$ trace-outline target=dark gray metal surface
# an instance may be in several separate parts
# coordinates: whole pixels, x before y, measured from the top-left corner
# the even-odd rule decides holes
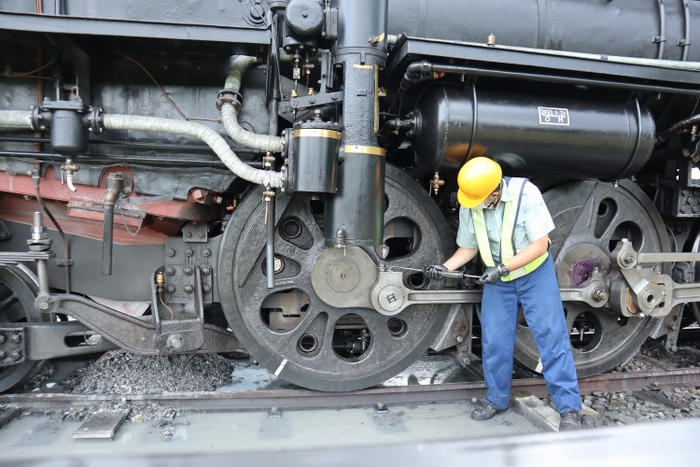
[[[569,0],[507,0],[494,3],[487,0],[471,2],[467,8],[462,0],[390,0],[388,33],[438,39],[486,43],[489,34],[495,34],[497,44],[580,52],[650,58],[658,58],[660,29],[658,0],[623,0],[592,2]],[[682,60],[685,48],[679,41],[696,42],[700,39],[700,31],[695,21],[700,11],[700,6],[694,1],[687,2],[665,2],[665,52],[661,58],[673,60]],[[690,16],[690,38],[686,34],[684,4],[688,5]],[[698,60],[699,52],[690,47],[689,61]]]
[[[225,43],[234,42],[246,44],[267,44],[269,40],[269,34],[266,30],[252,27],[233,27],[226,25],[212,25],[188,23],[162,22],[153,21],[148,17],[136,20],[112,19],[101,17],[92,18],[71,16],[54,16],[29,14],[0,11],[0,21],[5,29],[20,31],[44,33],[60,33],[78,35],[90,35],[124,37],[192,41],[208,41]],[[181,20],[188,21],[184,16]],[[237,3],[228,3],[233,6]]]
[[[102,277],[100,260],[102,249],[102,241],[68,233],[67,236],[71,246],[72,256],[75,262],[71,270],[71,277],[73,292],[84,293],[116,300],[142,300],[149,301],[151,297],[150,283],[134,272],[137,265],[140,270],[151,272],[163,264],[165,246],[161,244],[141,245],[129,245],[115,244],[113,248],[113,275]],[[4,249],[17,251],[26,251],[26,240],[30,235],[30,225],[6,220],[5,225],[12,231],[12,239],[2,244]],[[48,261],[49,276],[51,286],[61,289],[65,284],[63,268],[56,265],[55,261]],[[53,245],[61,245],[61,240],[56,230],[48,230],[47,234],[53,241]],[[123,222],[120,215],[116,222]]]
[[[405,41],[399,42],[392,51],[387,64],[387,70],[391,74],[398,70],[401,74],[409,63],[422,59],[442,59],[446,57],[461,61],[478,62],[480,66],[466,65],[460,67],[465,74],[520,79],[558,83],[564,83],[661,92],[670,92],[684,94],[698,94],[698,88],[695,71],[652,67],[629,64],[615,63],[603,60],[592,60],[486,47],[483,43],[474,44],[407,37]]]

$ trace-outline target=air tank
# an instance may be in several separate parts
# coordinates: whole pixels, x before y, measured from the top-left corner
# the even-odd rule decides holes
[[[583,179],[588,178],[615,180],[628,177],[638,172],[648,160],[654,145],[655,125],[650,112],[634,100],[626,101],[611,99],[525,93],[447,85],[433,85],[425,90],[418,99],[413,115],[415,125],[413,146],[416,166],[428,170],[457,170],[470,157],[487,156],[501,163],[505,172],[511,175],[554,174]]]

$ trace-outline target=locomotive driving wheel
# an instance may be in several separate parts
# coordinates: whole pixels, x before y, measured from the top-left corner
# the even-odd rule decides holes
[[[35,276],[23,265],[9,265],[0,268],[0,326],[4,323],[11,323],[48,321],[50,315],[41,313],[34,308],[34,300],[38,291],[38,286]],[[0,367],[0,393],[21,385],[25,383],[39,371],[45,361],[25,361],[15,365]]]
[[[322,206],[308,194],[278,197],[276,203],[275,242],[275,288],[268,289],[266,280],[265,209],[258,189],[242,201],[233,213],[222,238],[218,271],[218,279],[223,308],[232,330],[250,354],[271,372],[292,383],[311,389],[333,391],[348,391],[376,385],[404,370],[427,350],[444,323],[449,307],[444,305],[413,306],[394,317],[383,316],[373,309],[346,303],[344,307],[328,305],[315,291],[312,278],[317,260],[326,249],[322,226]],[[386,166],[384,234],[389,254],[381,260],[373,248],[348,247],[346,256],[338,258],[328,265],[337,277],[326,284],[341,294],[369,294],[366,277],[376,273],[377,265],[417,268],[443,261],[446,247],[451,249],[454,239],[442,215],[426,192],[409,177],[397,169]],[[408,286],[425,287],[422,273],[404,276]]]
[[[595,181],[586,181],[566,184],[545,192],[543,196],[557,227],[550,236],[551,244],[550,252],[553,256],[560,288],[584,286],[596,267],[603,277],[611,273],[610,255],[620,241],[625,238],[632,242],[635,250],[649,253],[669,251],[669,242],[662,219],[646,195],[631,182],[623,181],[618,186]],[[626,318],[617,310],[594,308],[578,302],[563,302],[578,375],[583,377],[601,373],[629,360],[637,353],[641,345],[661,324],[662,320],[647,318]],[[535,341],[521,313],[517,333],[515,355],[516,360],[531,370],[542,372],[541,363]]]

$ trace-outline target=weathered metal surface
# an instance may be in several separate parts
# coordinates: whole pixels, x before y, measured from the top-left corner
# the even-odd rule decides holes
[[[306,387],[335,391],[353,389],[380,383],[405,368],[427,348],[441,328],[447,312],[441,305],[417,306],[396,318],[381,315],[371,308],[338,308],[328,305],[317,295],[311,282],[311,272],[319,255],[325,250],[323,235],[314,217],[309,197],[305,195],[286,196],[277,200],[277,226],[284,225],[287,219],[297,219],[304,231],[293,239],[278,227],[275,250],[288,266],[276,276],[275,289],[268,289],[262,267],[265,236],[264,209],[256,192],[238,206],[222,239],[218,271],[220,292],[226,316],[245,348],[264,366],[284,379]],[[384,215],[385,222],[410,218],[414,232],[422,237],[412,250],[392,252],[390,259],[380,260],[373,249],[367,253],[375,264],[382,262],[389,266],[410,266],[429,264],[444,258],[444,252],[452,242],[449,231],[442,217],[424,191],[398,170],[390,169],[385,190],[390,205]],[[283,310],[285,315],[304,315],[294,328],[281,332],[274,331],[265,320],[266,298],[272,295],[285,293],[297,289],[309,296],[308,306],[301,309]],[[338,347],[349,343],[359,345],[350,355],[342,355]],[[346,328],[342,320],[350,321],[354,327]],[[368,340],[370,345],[363,349],[358,347]]]

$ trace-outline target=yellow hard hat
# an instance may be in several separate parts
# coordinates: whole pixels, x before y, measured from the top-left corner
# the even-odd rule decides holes
[[[485,157],[475,157],[467,162],[459,171],[457,180],[459,185],[458,196],[458,200],[461,205],[466,208],[474,208],[483,202],[498,186],[502,177],[502,171],[500,165],[494,161]]]

